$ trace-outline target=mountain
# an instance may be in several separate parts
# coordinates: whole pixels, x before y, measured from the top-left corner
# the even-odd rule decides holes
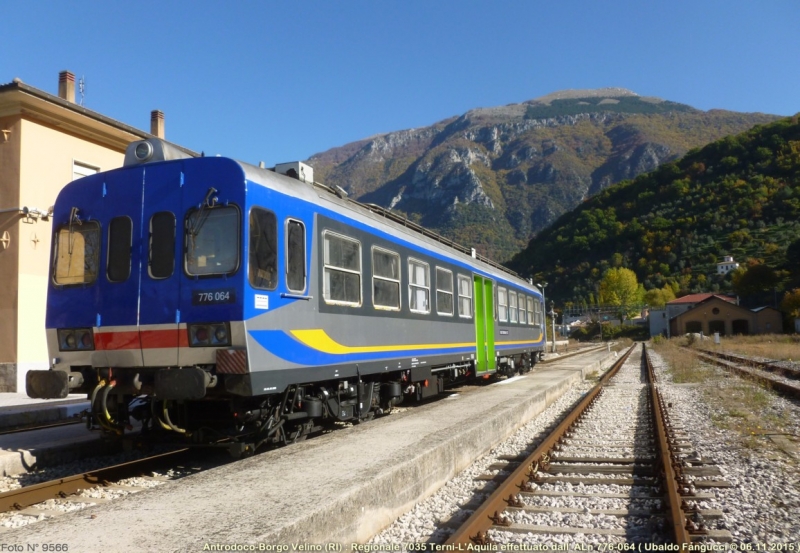
[[[598,284],[605,270],[612,267],[625,267],[633,270],[646,290],[670,285],[678,294],[732,290],[732,274],[718,275],[715,264],[728,254],[745,267],[757,266],[774,281],[763,289],[771,302],[783,284],[787,289],[800,286],[800,126],[797,115],[730,136],[689,152],[679,160],[663,164],[654,171],[620,183],[606,189],[559,219],[530,242],[527,248],[512,259],[508,265],[524,275],[548,281],[547,295],[558,302],[591,303],[596,297]]]
[[[339,186],[359,201],[381,205],[495,259],[508,259],[526,245],[529,239],[565,213],[612,184],[652,170],[667,161],[675,160],[689,150],[727,135],[741,132],[755,125],[775,120],[776,116],[715,110],[704,112],[683,104],[638,95],[623,88],[563,91],[518,104],[472,110],[426,127],[381,134],[320,153],[308,159],[318,181]]]

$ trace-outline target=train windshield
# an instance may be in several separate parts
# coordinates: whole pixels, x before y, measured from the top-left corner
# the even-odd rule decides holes
[[[61,285],[92,284],[97,278],[99,261],[100,245],[100,225],[96,222],[83,222],[80,226],[75,224],[59,229],[56,236],[56,245],[54,257],[54,283]]]
[[[239,212],[237,208],[232,206],[210,208],[189,211],[186,222],[187,234],[185,268],[188,275],[228,274],[236,271],[239,265]]]

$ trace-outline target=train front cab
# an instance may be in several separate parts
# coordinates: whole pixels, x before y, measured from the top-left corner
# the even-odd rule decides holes
[[[30,397],[65,397],[69,391],[89,393],[119,395],[130,396],[150,392],[159,384],[163,398],[173,393],[202,397],[213,378],[201,368],[215,364],[216,350],[244,346],[241,303],[243,266],[241,237],[243,228],[244,178],[240,165],[223,157],[141,164],[91,176],[69,183],[59,195],[54,211],[54,241],[46,320],[48,347],[54,371],[30,371],[26,388]]]

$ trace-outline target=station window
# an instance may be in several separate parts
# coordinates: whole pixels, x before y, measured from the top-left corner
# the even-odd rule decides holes
[[[452,316],[454,311],[453,276],[452,270],[436,267],[436,290],[437,314],[441,315]]]
[[[499,322],[507,322],[508,318],[508,308],[507,289],[503,287],[498,287],[498,318]]]
[[[323,234],[324,249],[323,286],[323,296],[326,302],[346,305],[357,306],[361,305],[361,247],[358,241],[326,231]]]
[[[470,277],[462,275],[458,275],[459,314],[460,317],[468,318],[472,318],[472,282]]]
[[[430,294],[430,273],[428,264],[411,258],[410,257],[408,262],[409,272],[409,306],[412,312],[425,313],[430,313],[430,308],[429,302]]]
[[[519,322],[522,324],[527,324],[526,300],[526,296],[519,294]]]
[[[255,288],[273,290],[277,287],[277,220],[274,213],[260,208],[254,208],[250,211],[249,222],[249,261],[248,276],[250,284]]]
[[[518,319],[517,317],[518,311],[518,302],[517,293],[513,291],[509,291],[509,322],[516,323]]]
[[[530,297],[527,297],[527,306],[528,320],[528,324],[532,325],[536,324],[534,312],[534,298]]]
[[[286,236],[286,250],[287,262],[286,267],[287,279],[286,283],[288,290],[296,292],[304,292],[306,288],[306,255],[305,251],[306,243],[305,227],[303,223],[297,220],[290,219],[287,221]]]
[[[239,263],[239,211],[235,206],[208,207],[204,205],[198,209],[193,209],[188,212],[186,223],[186,249],[185,270],[188,275],[216,275],[229,274],[235,272]]]
[[[168,212],[158,212],[151,217],[149,232],[149,266],[148,271],[150,276],[155,279],[169,278],[174,273],[176,222],[175,214]]]
[[[53,277],[56,284],[63,285],[90,284],[95,281],[98,273],[100,241],[100,225],[93,221],[84,221],[81,226],[71,225],[60,229],[57,233]]]
[[[100,169],[99,167],[80,162],[73,160],[73,181],[87,176],[93,175],[98,173]]]
[[[372,252],[373,276],[373,304],[376,308],[383,309],[400,310],[400,257],[397,253],[382,249],[377,247],[373,247]]]
[[[131,271],[132,222],[130,218],[126,216],[113,218],[109,223],[108,238],[107,273],[107,278],[109,282],[123,282],[129,278]]]

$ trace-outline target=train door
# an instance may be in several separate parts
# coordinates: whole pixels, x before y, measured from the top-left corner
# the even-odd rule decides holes
[[[494,305],[493,280],[474,274],[474,314],[476,337],[476,371],[478,375],[487,374],[496,370],[494,315]]]
[[[87,303],[73,297],[73,305],[82,305],[96,312],[96,352],[92,361],[99,366],[141,366],[142,360],[138,329],[139,306],[138,295],[139,280],[142,191],[142,170],[122,171],[112,178],[97,178],[97,189],[92,194],[91,204],[82,202],[71,209],[75,210],[71,217],[70,229],[80,229],[90,221],[99,221],[101,228],[102,242],[105,246],[105,265],[98,268],[98,282],[108,282],[101,287],[94,286],[95,294]],[[71,249],[81,251],[72,244],[77,235],[69,238]]]
[[[145,366],[174,366],[178,364],[178,349],[182,343],[179,328],[181,317],[179,306],[182,276],[181,241],[185,209],[183,199],[184,174],[182,163],[150,164],[144,170],[143,210],[141,216],[143,232],[142,237],[142,255],[140,297],[140,331],[143,358]]]

